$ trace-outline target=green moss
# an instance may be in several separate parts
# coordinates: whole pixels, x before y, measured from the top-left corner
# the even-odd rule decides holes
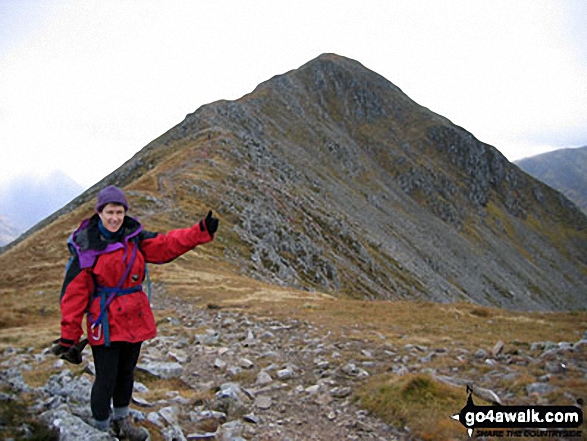
[[[530,283],[529,288],[532,293],[537,295],[539,296],[543,295],[543,292],[541,288],[537,285],[533,283]]]

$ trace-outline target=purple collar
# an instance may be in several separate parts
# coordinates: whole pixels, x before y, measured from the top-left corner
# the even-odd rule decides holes
[[[137,220],[138,227],[129,234],[125,236],[123,242],[116,242],[108,244],[104,249],[91,249],[93,248],[82,249],[75,239],[78,234],[89,227],[91,219],[85,219],[73,233],[69,242],[73,247],[77,253],[79,260],[80,266],[82,269],[92,267],[94,264],[98,256],[112,252],[117,250],[126,248],[128,241],[138,236],[143,229],[142,225]]]

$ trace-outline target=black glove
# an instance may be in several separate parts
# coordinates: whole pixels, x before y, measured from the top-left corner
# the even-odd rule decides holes
[[[82,340],[76,345],[68,347],[61,344],[64,340],[60,339],[53,343],[57,343],[51,350],[54,354],[58,356],[62,359],[76,365],[81,364],[82,360],[82,356],[81,354],[83,350],[88,343],[87,339]]]
[[[214,217],[212,217],[212,211],[209,211],[209,212],[207,216],[204,220],[200,221],[200,226],[203,232],[205,230],[207,231],[212,235],[217,231],[219,223],[218,219]]]
[[[80,341],[77,345],[70,347],[68,351],[61,356],[61,358],[71,363],[76,365],[81,364],[82,360],[82,352],[85,347],[88,343],[88,339],[83,339],[85,340]]]
[[[51,353],[52,353],[57,356],[59,356],[67,352],[73,344],[73,341],[68,340],[59,338],[61,339],[54,340],[53,342],[54,346],[51,349]]]

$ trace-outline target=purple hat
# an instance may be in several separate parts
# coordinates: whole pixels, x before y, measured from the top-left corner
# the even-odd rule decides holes
[[[124,206],[125,210],[128,211],[128,204],[125,196],[122,190],[115,186],[113,185],[107,187],[100,191],[97,197],[97,202],[95,206],[96,212],[101,212],[105,206],[109,203],[113,203],[118,204]]]

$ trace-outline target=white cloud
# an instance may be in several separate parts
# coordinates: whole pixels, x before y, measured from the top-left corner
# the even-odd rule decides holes
[[[0,33],[6,43],[0,51],[0,137],[3,173],[0,183],[10,175],[61,169],[86,187],[97,181],[199,106],[220,99],[235,99],[253,90],[261,82],[297,67],[324,52],[333,52],[353,58],[392,81],[414,100],[469,130],[478,138],[497,147],[512,160],[544,145],[564,147],[571,131],[573,142],[587,144],[586,40],[575,37],[584,28],[576,25],[578,2],[524,1],[344,1],[298,2],[252,1],[179,1],[170,2],[120,1],[82,2],[70,0],[50,2],[43,16],[33,15],[35,26],[10,27]],[[23,20],[23,2],[13,2],[11,11]],[[26,12],[37,11],[37,2],[29,2]]]

